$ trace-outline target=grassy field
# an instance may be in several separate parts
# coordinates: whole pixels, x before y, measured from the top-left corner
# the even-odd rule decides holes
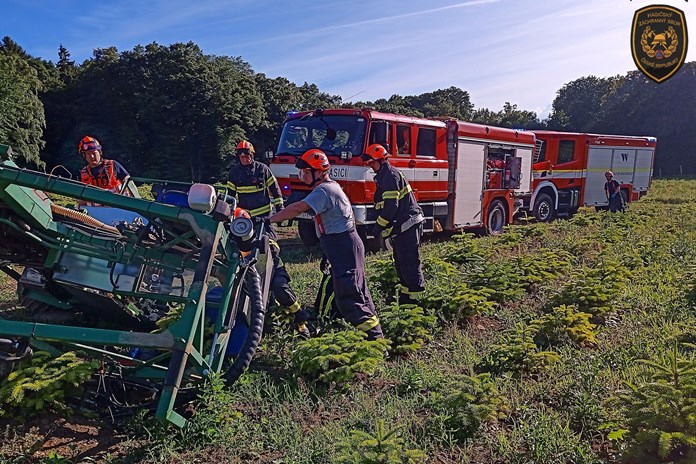
[[[422,253],[429,286],[421,312],[406,312],[383,303],[394,287],[386,253],[369,256],[368,272],[374,297],[395,341],[403,335],[403,327],[422,334],[423,345],[397,351],[393,342],[390,358],[376,363],[373,374],[357,373],[348,381],[324,382],[302,372],[297,353],[302,351],[299,340],[280,326],[265,341],[249,372],[230,388],[210,383],[187,431],[167,429],[143,416],[115,429],[89,419],[48,415],[24,423],[5,417],[0,435],[0,462],[110,462],[407,463],[574,463],[653,462],[696,463],[696,180],[658,180],[647,196],[622,215],[582,210],[570,220],[513,226],[501,236],[475,238],[466,234],[424,244]],[[302,303],[312,305],[320,277],[316,250],[309,255],[287,234],[284,258]],[[0,311],[13,309],[15,287],[0,278]],[[395,315],[404,325],[393,323]]]

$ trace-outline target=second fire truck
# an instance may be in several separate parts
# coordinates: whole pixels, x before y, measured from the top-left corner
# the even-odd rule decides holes
[[[580,206],[593,206],[598,209],[606,208],[609,203],[604,192],[605,172],[612,171],[616,180],[621,184],[621,191],[625,202],[630,202],[638,199],[647,193],[651,182],[656,145],[656,138],[645,136],[640,137],[563,132],[541,131],[533,131],[540,143],[539,155],[533,166],[534,179],[532,195],[525,199],[525,206],[539,221],[546,222],[559,215],[570,216],[577,211]]]
[[[277,151],[273,156],[271,167],[288,202],[299,200],[308,194],[309,188],[299,180],[295,160],[309,149],[318,148],[326,153],[331,163],[330,177],[339,183],[351,201],[358,231],[365,241],[373,247],[376,240],[371,231],[377,214],[373,207],[374,175],[359,157],[373,143],[383,144],[391,154],[390,163],[402,172],[409,181],[426,218],[424,232],[438,232],[443,230],[482,229],[491,234],[500,233],[505,225],[509,224],[524,198],[532,194],[532,164],[536,146],[534,133],[463,122],[452,119],[437,120],[378,112],[370,109],[332,109],[289,114],[283,126]],[[302,241],[307,244],[317,243],[312,217],[305,214],[298,218],[298,228]]]

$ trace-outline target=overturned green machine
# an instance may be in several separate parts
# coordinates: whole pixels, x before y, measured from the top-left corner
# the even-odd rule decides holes
[[[157,417],[183,427],[186,421],[178,409],[211,374],[218,373],[233,383],[248,366],[261,339],[272,259],[267,259],[268,243],[253,237],[263,237],[262,229],[246,218],[233,219],[234,201],[222,191],[206,184],[162,183],[156,201],[140,199],[131,179],[121,193],[114,193],[64,178],[20,168],[11,160],[11,149],[0,144],[0,269],[17,281],[18,301],[28,309],[25,320],[0,319],[0,374],[10,372],[14,364],[39,349],[57,356],[68,351],[79,351],[102,362],[89,402],[103,403],[113,416],[146,406],[154,410]],[[75,202],[83,207],[60,206],[51,198],[63,198],[62,204]]]

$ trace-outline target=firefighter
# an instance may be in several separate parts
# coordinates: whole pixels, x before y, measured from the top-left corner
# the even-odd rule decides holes
[[[247,141],[240,141],[237,146],[235,152],[239,163],[231,168],[229,172],[227,187],[236,198],[239,207],[245,209],[255,222],[265,222],[265,232],[269,239],[271,256],[274,262],[274,269],[271,284],[271,289],[276,300],[293,322],[295,327],[302,336],[308,337],[309,333],[305,324],[308,318],[309,314],[301,305],[290,285],[291,279],[285,268],[281,258],[277,235],[274,228],[268,220],[273,206],[277,212],[283,209],[283,200],[276,179],[268,166],[253,159],[255,152],[253,145]]]
[[[371,144],[361,158],[375,173],[376,190],[374,196],[375,208],[378,213],[376,221],[377,231],[392,249],[399,283],[399,304],[415,304],[424,290],[424,282],[419,251],[423,228],[424,217],[421,209],[416,200],[410,185],[402,173],[389,164],[389,153],[381,144]]]
[[[624,202],[620,187],[620,183],[613,178],[613,171],[605,171],[605,177],[607,181],[604,185],[605,194],[608,200],[609,207],[611,212],[624,211]]]
[[[90,136],[85,136],[78,144],[78,153],[85,158],[87,165],[80,170],[80,178],[81,182],[117,193],[120,193],[124,182],[129,175],[125,168],[117,161],[102,158],[102,147],[96,139]]]
[[[363,244],[357,233],[351,205],[346,195],[338,184],[329,177],[330,162],[324,152],[318,149],[311,149],[304,153],[297,161],[295,165],[299,170],[299,178],[313,189],[303,200],[288,205],[285,209],[271,216],[270,221],[276,223],[291,219],[310,209],[315,212],[315,226],[320,239],[320,245],[331,267],[331,274],[333,282],[334,298],[341,316],[359,330],[366,332],[368,339],[383,338],[383,334],[367,284],[364,270],[365,254]]]

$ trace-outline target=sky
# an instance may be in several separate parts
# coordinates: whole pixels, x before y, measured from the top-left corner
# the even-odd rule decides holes
[[[347,102],[370,101],[397,95],[415,95],[455,86],[468,91],[474,107],[500,111],[506,101],[546,118],[557,91],[566,83],[585,76],[610,77],[637,69],[631,57],[630,37],[634,11],[650,4],[672,5],[684,11],[691,36],[696,40],[696,0],[375,0],[101,0],[0,0],[0,35],[10,37],[31,55],[56,62],[59,44],[65,46],[78,64],[91,57],[94,49],[114,46],[121,52],[154,42],[164,45],[193,41],[207,54],[240,57],[256,71],[272,78],[282,76],[297,84],[314,83],[324,92],[339,95]],[[686,62],[696,60],[696,44],[689,44]]]

